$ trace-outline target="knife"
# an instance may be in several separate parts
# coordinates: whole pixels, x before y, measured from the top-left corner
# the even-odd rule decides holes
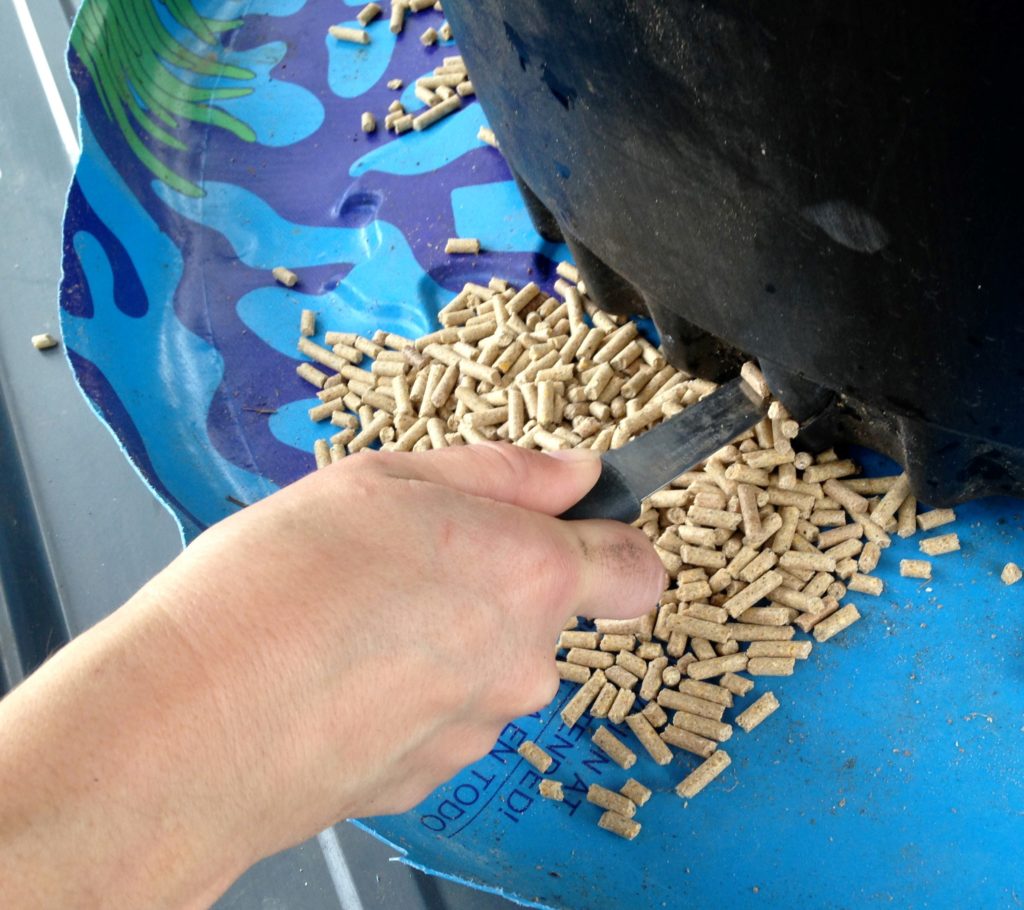
[[[742,378],[737,377],[720,386],[704,398],[625,445],[602,455],[602,469],[597,483],[583,498],[559,517],[568,520],[591,519],[611,519],[626,522],[633,522],[641,515],[641,501],[679,475],[695,466],[760,421],[766,414],[767,404]]]

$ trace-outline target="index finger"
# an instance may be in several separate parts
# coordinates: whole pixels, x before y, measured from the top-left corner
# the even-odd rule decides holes
[[[474,496],[493,500],[548,515],[558,515],[580,500],[595,484],[601,472],[599,453],[585,449],[548,453],[536,452],[507,443],[488,442],[417,453],[375,452],[359,456],[367,461],[355,463],[370,465],[392,477],[428,482]]]

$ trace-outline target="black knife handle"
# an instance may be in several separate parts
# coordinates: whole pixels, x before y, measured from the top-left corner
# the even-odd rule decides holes
[[[635,521],[641,514],[641,502],[631,490],[618,470],[606,461],[602,460],[602,472],[593,488],[577,503],[558,517],[567,520],[596,519],[609,519],[629,523]]]

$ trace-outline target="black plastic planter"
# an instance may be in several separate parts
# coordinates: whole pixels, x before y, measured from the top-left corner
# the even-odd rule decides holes
[[[907,466],[920,499],[938,505],[998,492],[1024,495],[1024,193],[1024,103],[1019,46],[1024,7],[1007,3],[728,2],[536,0],[444,0],[475,86],[539,229],[569,242],[595,300],[613,312],[650,312],[676,365],[712,379],[733,375],[744,356],[755,356],[789,408],[805,419],[817,415],[810,434],[861,442],[891,454]]]

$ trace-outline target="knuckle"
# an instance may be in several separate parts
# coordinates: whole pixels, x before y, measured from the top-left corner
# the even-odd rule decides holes
[[[524,449],[505,443],[489,442],[479,446],[475,446],[470,449],[478,451],[481,457],[489,462],[491,471],[500,471],[511,476],[518,486],[528,481],[530,474],[530,459],[528,454]]]
[[[546,601],[562,606],[573,602],[581,587],[583,572],[583,559],[579,542],[569,535],[561,534],[550,534],[537,541],[532,554],[529,568]]]

